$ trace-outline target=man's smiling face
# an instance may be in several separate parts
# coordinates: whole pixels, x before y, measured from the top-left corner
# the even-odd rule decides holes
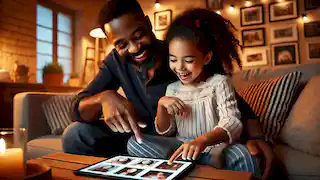
[[[147,61],[151,59],[154,55],[156,39],[154,35],[148,18],[138,13],[128,13],[114,19],[108,23],[104,25],[104,29],[109,40],[114,46],[120,56],[124,57],[129,56],[128,60],[136,64],[142,64]]]

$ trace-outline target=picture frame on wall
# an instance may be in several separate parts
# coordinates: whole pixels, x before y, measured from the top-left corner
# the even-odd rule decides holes
[[[318,42],[308,42],[307,47],[307,52],[309,61],[320,61],[320,41],[316,41]]]
[[[224,0],[206,0],[207,9],[214,10],[219,10],[224,8]]]
[[[296,42],[289,42],[287,43],[283,43],[275,44],[271,45],[272,57],[272,64],[273,66],[286,65],[295,64],[299,64],[299,50],[298,43]]]
[[[320,21],[313,21],[315,22],[304,23],[304,33],[305,37],[313,37],[320,36]]]
[[[268,61],[267,48],[263,47],[258,47],[260,48],[245,48],[243,52],[242,64],[244,68],[260,66],[264,66],[268,65]]]
[[[264,24],[264,9],[263,5],[253,5],[255,6],[245,7],[240,8],[240,18],[241,26],[248,26],[255,25]]]
[[[272,22],[288,20],[297,18],[299,13],[298,10],[297,2],[295,0],[293,1],[275,2],[269,4],[269,21]]]
[[[320,1],[318,0],[304,0],[304,6],[305,10],[310,10],[315,9],[319,7],[320,7]]]
[[[159,31],[166,30],[171,23],[172,19],[172,10],[168,9],[169,10],[159,11],[154,13],[154,29],[155,31]]]
[[[277,43],[294,41],[298,41],[298,31],[297,24],[285,24],[281,25],[275,26],[270,27],[270,42],[273,43]]]
[[[242,30],[242,43],[243,47],[249,47],[264,46],[266,44],[265,35],[265,28],[258,28],[254,29],[250,29]]]

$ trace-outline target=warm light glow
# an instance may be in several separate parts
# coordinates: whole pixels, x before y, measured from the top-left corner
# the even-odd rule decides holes
[[[285,0],[278,0],[278,2],[283,2]]]
[[[155,3],[155,8],[158,8],[156,9],[160,8],[160,3],[156,2],[158,3]]]
[[[268,0],[260,0],[264,3],[268,2]]]
[[[234,6],[232,5],[230,5],[229,10],[231,12],[235,11],[234,10]]]
[[[216,11],[217,14],[221,15],[221,12],[220,11]]]
[[[246,7],[250,7],[252,4],[252,2],[250,1],[245,1],[245,5]]]
[[[3,138],[1,138],[0,141],[0,153],[4,153],[6,149],[6,144]]]
[[[89,34],[90,34],[91,37],[98,38],[106,38],[106,37],[104,33],[101,28],[96,28],[92,30],[91,30]]]
[[[303,20],[303,22],[308,22],[308,18],[306,14],[303,14],[302,18]]]

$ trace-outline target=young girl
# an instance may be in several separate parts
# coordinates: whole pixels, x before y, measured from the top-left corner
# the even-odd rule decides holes
[[[211,165],[217,168],[224,167],[223,149],[237,141],[242,131],[242,125],[235,95],[234,90],[228,78],[226,70],[232,70],[232,60],[235,59],[240,66],[240,62],[237,50],[239,43],[235,38],[232,32],[233,28],[232,24],[219,15],[211,11],[203,9],[194,9],[186,12],[182,15],[175,19],[168,30],[166,40],[169,46],[169,61],[170,69],[177,75],[180,80],[168,86],[164,97],[159,98],[157,116],[155,122],[156,131],[161,135],[166,136],[177,136],[175,137],[159,137],[145,135],[142,144],[136,143],[134,138],[131,138],[128,143],[128,153],[134,156],[138,156],[158,158],[163,158],[172,155],[169,161],[171,164],[179,155],[185,160],[197,160],[198,163]]]

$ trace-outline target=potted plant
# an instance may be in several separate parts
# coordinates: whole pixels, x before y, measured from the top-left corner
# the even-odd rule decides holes
[[[42,70],[43,70],[43,84],[48,85],[56,86],[63,85],[63,80],[64,76],[63,69],[61,65],[57,63],[52,63],[44,66]]]
[[[73,73],[72,72],[68,81],[68,85],[71,86],[79,86],[80,84],[80,79],[78,73],[74,72]]]

